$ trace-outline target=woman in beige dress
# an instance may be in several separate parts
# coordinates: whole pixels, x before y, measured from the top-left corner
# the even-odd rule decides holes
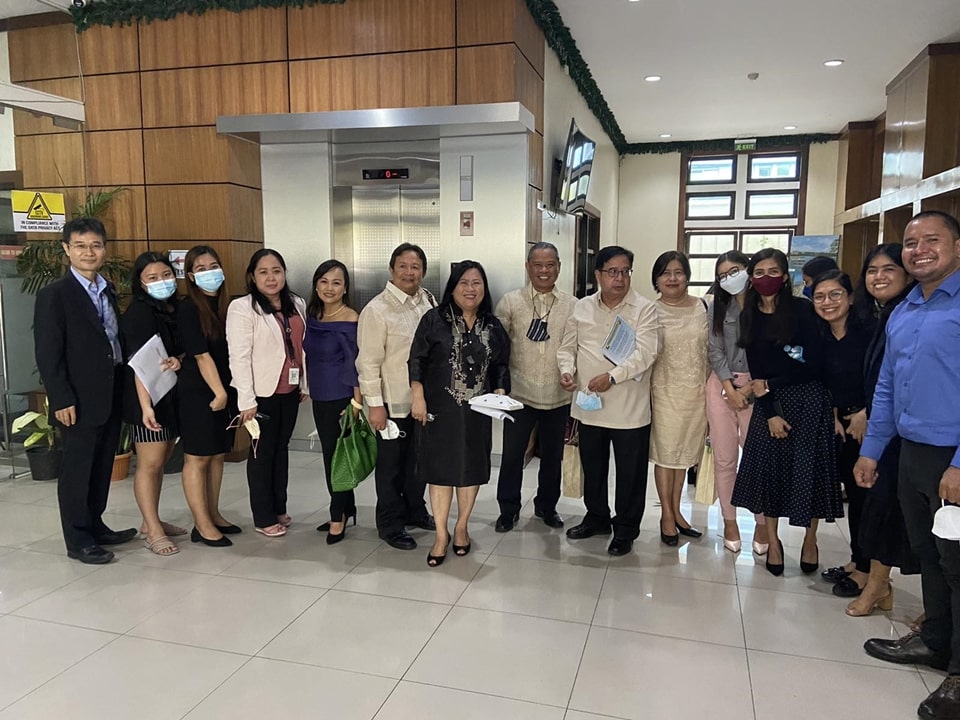
[[[669,251],[660,255],[653,265],[652,278],[654,289],[661,294],[656,304],[661,334],[660,352],[652,369],[651,384],[652,419],[650,459],[654,464],[655,480],[661,506],[660,533],[662,543],[676,547],[680,535],[698,539],[703,533],[691,526],[681,513],[680,506],[684,481],[687,469],[698,464],[703,450],[706,432],[705,383],[709,369],[707,351],[708,329],[705,305],[699,298],[689,295],[688,288],[691,271],[687,256],[677,251]]]

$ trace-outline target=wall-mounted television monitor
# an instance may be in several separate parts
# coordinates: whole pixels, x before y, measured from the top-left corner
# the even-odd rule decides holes
[[[586,202],[596,144],[579,130],[574,119],[571,119],[570,129],[560,169],[558,186],[554,204],[557,210],[572,213],[583,212]]]

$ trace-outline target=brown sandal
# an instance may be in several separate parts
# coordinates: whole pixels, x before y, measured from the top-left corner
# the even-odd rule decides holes
[[[151,541],[148,537],[143,540],[145,547],[155,554],[161,556],[168,556],[179,553],[179,547],[165,535],[163,535]]]

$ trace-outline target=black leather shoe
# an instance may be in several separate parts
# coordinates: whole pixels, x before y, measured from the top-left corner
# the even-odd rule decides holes
[[[217,539],[209,539],[201,535],[201,534],[195,526],[190,533],[191,541],[193,543],[202,543],[207,546],[212,547],[228,547],[233,545],[232,541],[224,535]]]
[[[784,554],[782,542],[778,541],[778,545],[781,557],[781,562],[777,564],[772,563],[768,560],[770,556],[768,551],[767,559],[765,563],[766,568],[769,573],[777,577],[782,576],[784,571]]]
[[[542,519],[545,525],[551,528],[558,529],[564,527],[564,523],[563,519],[555,510],[545,513],[535,509],[535,517]]]
[[[233,524],[229,524],[224,526],[215,525],[218,531],[225,535],[242,533],[242,528]]]
[[[609,546],[608,547],[608,553],[612,556],[622,556],[631,552],[633,545],[633,540],[624,538],[620,538],[614,537]]]
[[[944,679],[940,686],[925,699],[918,708],[918,715],[921,720],[960,720],[960,675],[950,675]]]
[[[117,531],[107,530],[109,531],[95,537],[97,544],[101,546],[106,546],[123,544],[132,540],[138,535],[138,531],[134,528],[124,529],[126,530]]]
[[[406,527],[413,527],[429,531],[436,531],[436,524],[434,518],[427,514],[424,518],[406,522]]]
[[[819,551],[817,547],[817,561],[813,562],[807,562],[802,559],[802,554],[799,564],[802,572],[807,575],[811,575],[817,571],[819,567]]]
[[[821,577],[826,581],[835,584],[848,577],[853,573],[845,570],[843,566],[839,566],[837,567],[833,567],[821,572]]]
[[[919,633],[912,632],[896,640],[880,639],[868,639],[863,646],[866,653],[872,657],[885,661],[898,664],[909,664],[924,665],[940,670],[946,670],[950,659],[950,651],[935,651],[926,646]]]
[[[694,538],[701,538],[703,533],[699,530],[691,526],[686,528],[676,525],[676,528],[679,534],[687,537]]]
[[[414,550],[417,546],[417,542],[410,534],[403,530],[381,537],[385,542],[392,547],[402,550]]]
[[[77,550],[68,550],[67,554],[69,558],[76,559],[85,564],[107,564],[115,558],[115,554],[95,544],[83,547]]]
[[[506,533],[513,529],[519,521],[519,513],[515,513],[512,515],[501,514],[496,521],[495,530],[498,533]]]
[[[861,596],[862,590],[853,579],[848,576],[844,578],[835,584],[832,590],[833,594],[838,597],[849,598]]]
[[[679,535],[668,535],[662,532],[661,531],[660,538],[662,543],[668,546],[677,546],[679,542]]]
[[[578,525],[571,528],[566,531],[566,537],[573,540],[585,539],[591,537],[599,535],[608,535],[612,531],[610,526],[605,527],[587,524],[585,521]]]

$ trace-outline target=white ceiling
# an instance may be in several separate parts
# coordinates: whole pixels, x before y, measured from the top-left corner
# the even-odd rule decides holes
[[[663,142],[660,133],[672,133],[672,141],[839,131],[848,121],[872,120],[886,109],[885,87],[927,44],[960,40],[960,0],[638,0],[554,0],[628,142]],[[838,68],[824,67],[823,62],[836,57],[847,61]],[[662,75],[660,83],[643,82],[644,75]],[[759,72],[757,81],[747,80],[747,73]],[[797,130],[785,131],[784,125],[797,125]]]
[[[960,40],[960,0],[637,0],[554,0],[628,142],[663,142],[660,133],[670,133],[673,141],[839,131],[848,121],[873,119],[885,110],[885,87],[927,44]],[[70,0],[0,0],[0,18],[52,11],[51,5],[66,8]],[[836,57],[847,61],[840,68],[826,68],[823,62]],[[662,75],[660,83],[643,82],[644,75]],[[745,77],[752,71],[760,74],[754,82]],[[784,125],[797,125],[797,130],[785,131]]]

